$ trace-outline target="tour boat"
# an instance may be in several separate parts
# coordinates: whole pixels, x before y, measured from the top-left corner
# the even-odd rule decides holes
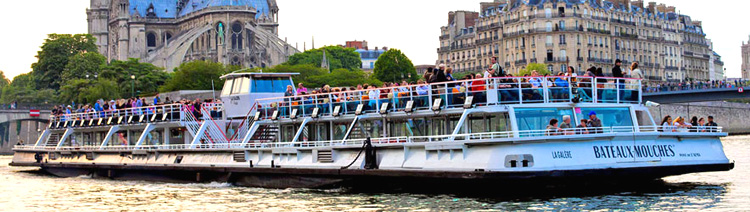
[[[720,138],[727,136],[721,127],[689,128],[664,128],[652,118],[648,108],[656,104],[642,102],[640,80],[623,78],[514,77],[481,79],[362,90],[347,90],[337,93],[285,96],[288,85],[295,89],[291,73],[233,73],[221,77],[226,80],[219,101],[206,102],[196,111],[185,105],[171,104],[54,116],[35,144],[16,146],[11,165],[34,167],[58,176],[68,177],[86,175],[116,179],[134,179],[164,181],[227,182],[243,186],[282,188],[294,187],[317,188],[345,185],[381,185],[386,182],[398,182],[413,185],[449,184],[466,185],[573,182],[604,180],[611,182],[634,182],[690,173],[731,170],[735,164],[725,156]],[[581,121],[596,116],[600,127],[578,127]],[[564,129],[548,126],[553,118],[564,124],[564,117],[571,117]]]

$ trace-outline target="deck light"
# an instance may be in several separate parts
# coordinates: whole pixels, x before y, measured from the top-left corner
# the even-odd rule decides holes
[[[259,112],[256,112],[254,118],[253,116],[253,121],[258,121],[260,117],[261,113],[262,112],[257,111]]]
[[[359,104],[356,109],[355,114],[356,115],[362,115],[363,111],[364,104],[363,106],[363,104]]]
[[[103,120],[105,120],[103,118],[99,118],[97,122],[97,125],[102,125]]]
[[[129,124],[133,122],[133,117],[135,116],[132,115],[128,117],[127,123]]]
[[[290,114],[290,119],[296,119],[297,117],[298,109],[292,109],[291,113]]]
[[[407,101],[404,111],[407,113],[413,112],[413,109],[414,101],[410,100],[411,101]]]
[[[341,108],[341,107],[342,106],[338,105],[334,107],[332,114],[332,116],[336,117],[339,116]]]
[[[442,100],[441,98],[438,98],[433,101],[432,110],[435,111],[439,111],[441,110]]]
[[[472,108],[473,100],[473,96],[467,96],[463,105],[463,106],[465,109],[469,109]]]
[[[313,108],[311,115],[312,118],[318,118],[319,113],[319,109],[320,108],[317,107]]]
[[[111,125],[112,123],[112,121],[113,117],[109,117],[107,120],[106,125]]]
[[[387,114],[388,112],[389,104],[388,102],[384,102],[384,104],[383,102],[380,108],[380,114]]]
[[[94,119],[91,119],[89,122],[88,126],[93,126],[94,124]]]
[[[118,120],[117,121],[118,126],[120,124],[122,124],[122,122],[125,116],[119,116]]]
[[[272,114],[272,115],[271,119],[274,120],[278,120],[279,111],[277,110],[275,110]]]

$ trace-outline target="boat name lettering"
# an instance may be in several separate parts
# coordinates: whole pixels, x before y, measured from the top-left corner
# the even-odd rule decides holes
[[[553,159],[572,159],[572,155],[571,151],[553,151],[552,153]]]
[[[674,149],[675,145],[645,145],[623,146],[593,146],[594,155],[597,159],[604,158],[610,159],[611,158],[644,158],[667,157],[675,157],[675,153]]]

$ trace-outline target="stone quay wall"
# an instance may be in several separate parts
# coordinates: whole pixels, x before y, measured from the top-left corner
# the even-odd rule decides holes
[[[663,117],[670,115],[674,119],[679,116],[684,117],[688,123],[693,116],[700,118],[706,118],[709,116],[713,116],[715,121],[719,126],[723,127],[725,132],[732,134],[750,134],[750,104],[726,102],[703,102],[699,103],[664,104],[656,107],[650,107],[650,111],[656,122],[660,124]]]

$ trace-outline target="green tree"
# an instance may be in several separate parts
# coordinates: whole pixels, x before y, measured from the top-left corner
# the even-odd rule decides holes
[[[322,48],[309,50],[302,53],[295,54],[291,56],[285,65],[302,65],[307,64],[316,67],[320,67],[323,59],[323,51],[326,51],[326,57],[332,70],[343,68],[350,70],[360,69],[361,65],[361,61],[359,53],[353,48],[345,48],[338,46],[327,46]]]
[[[413,64],[410,59],[399,50],[397,49],[390,49],[384,53],[380,55],[374,66],[374,77],[379,80],[385,82],[399,82],[403,80],[412,81],[416,81],[419,77]]]
[[[16,101],[22,104],[39,104],[48,103],[54,101],[55,94],[54,90],[50,89],[36,89],[36,81],[31,73],[27,73],[16,76],[10,84],[2,88],[2,97],[0,98],[0,102],[7,104]]]
[[[74,79],[85,78],[88,74],[88,76],[93,78],[94,76],[99,74],[102,69],[106,64],[107,61],[105,57],[97,52],[87,52],[72,56],[69,60],[62,73],[61,76],[62,81],[65,82]]]
[[[103,78],[99,78],[94,80],[90,79],[74,79],[67,82],[61,87],[59,98],[59,102],[74,102],[82,104],[93,103],[99,99],[107,100],[120,98],[119,87],[116,82],[110,79]]]
[[[161,86],[165,85],[170,78],[170,74],[163,72],[162,69],[149,63],[141,63],[138,59],[132,58],[126,61],[113,61],[108,65],[104,66],[99,76],[101,78],[109,79],[117,83],[121,97],[131,97],[133,91],[137,91],[136,95],[151,95],[157,93]],[[136,79],[131,79],[132,75]]]
[[[351,87],[356,86],[361,84],[382,85],[382,82],[372,77],[368,76],[364,71],[360,70],[356,70],[352,71],[345,69],[336,69],[330,73],[326,73],[322,75],[316,76],[311,77],[312,85],[318,85],[319,88],[321,84],[322,85],[329,85],[333,87]]]
[[[68,34],[50,34],[45,41],[37,55],[38,61],[32,65],[32,73],[37,81],[36,87],[42,89],[46,88],[59,89],[61,81],[61,76],[72,56],[88,52],[96,52],[97,50],[94,37],[88,34],[78,34],[74,35]]]
[[[531,75],[532,70],[533,71],[537,71],[539,74],[540,75],[550,74],[551,72],[548,70],[546,65],[545,64],[535,63],[529,63],[525,68],[520,70],[518,76]]]
[[[165,85],[160,88],[161,92],[166,92],[180,90],[211,90],[213,81],[214,84],[214,88],[220,90],[223,86],[224,80],[219,78],[224,75],[240,68],[236,66],[226,66],[220,63],[199,60],[181,64],[172,75],[172,77]]]
[[[276,73],[297,73],[300,75],[293,75],[292,78],[295,83],[302,83],[306,87],[321,87],[325,84],[319,80],[314,78],[319,77],[328,73],[328,71],[319,67],[310,64],[292,65],[285,65],[283,64],[272,67],[269,69],[264,69],[263,72]],[[252,70],[254,73],[260,70]]]

